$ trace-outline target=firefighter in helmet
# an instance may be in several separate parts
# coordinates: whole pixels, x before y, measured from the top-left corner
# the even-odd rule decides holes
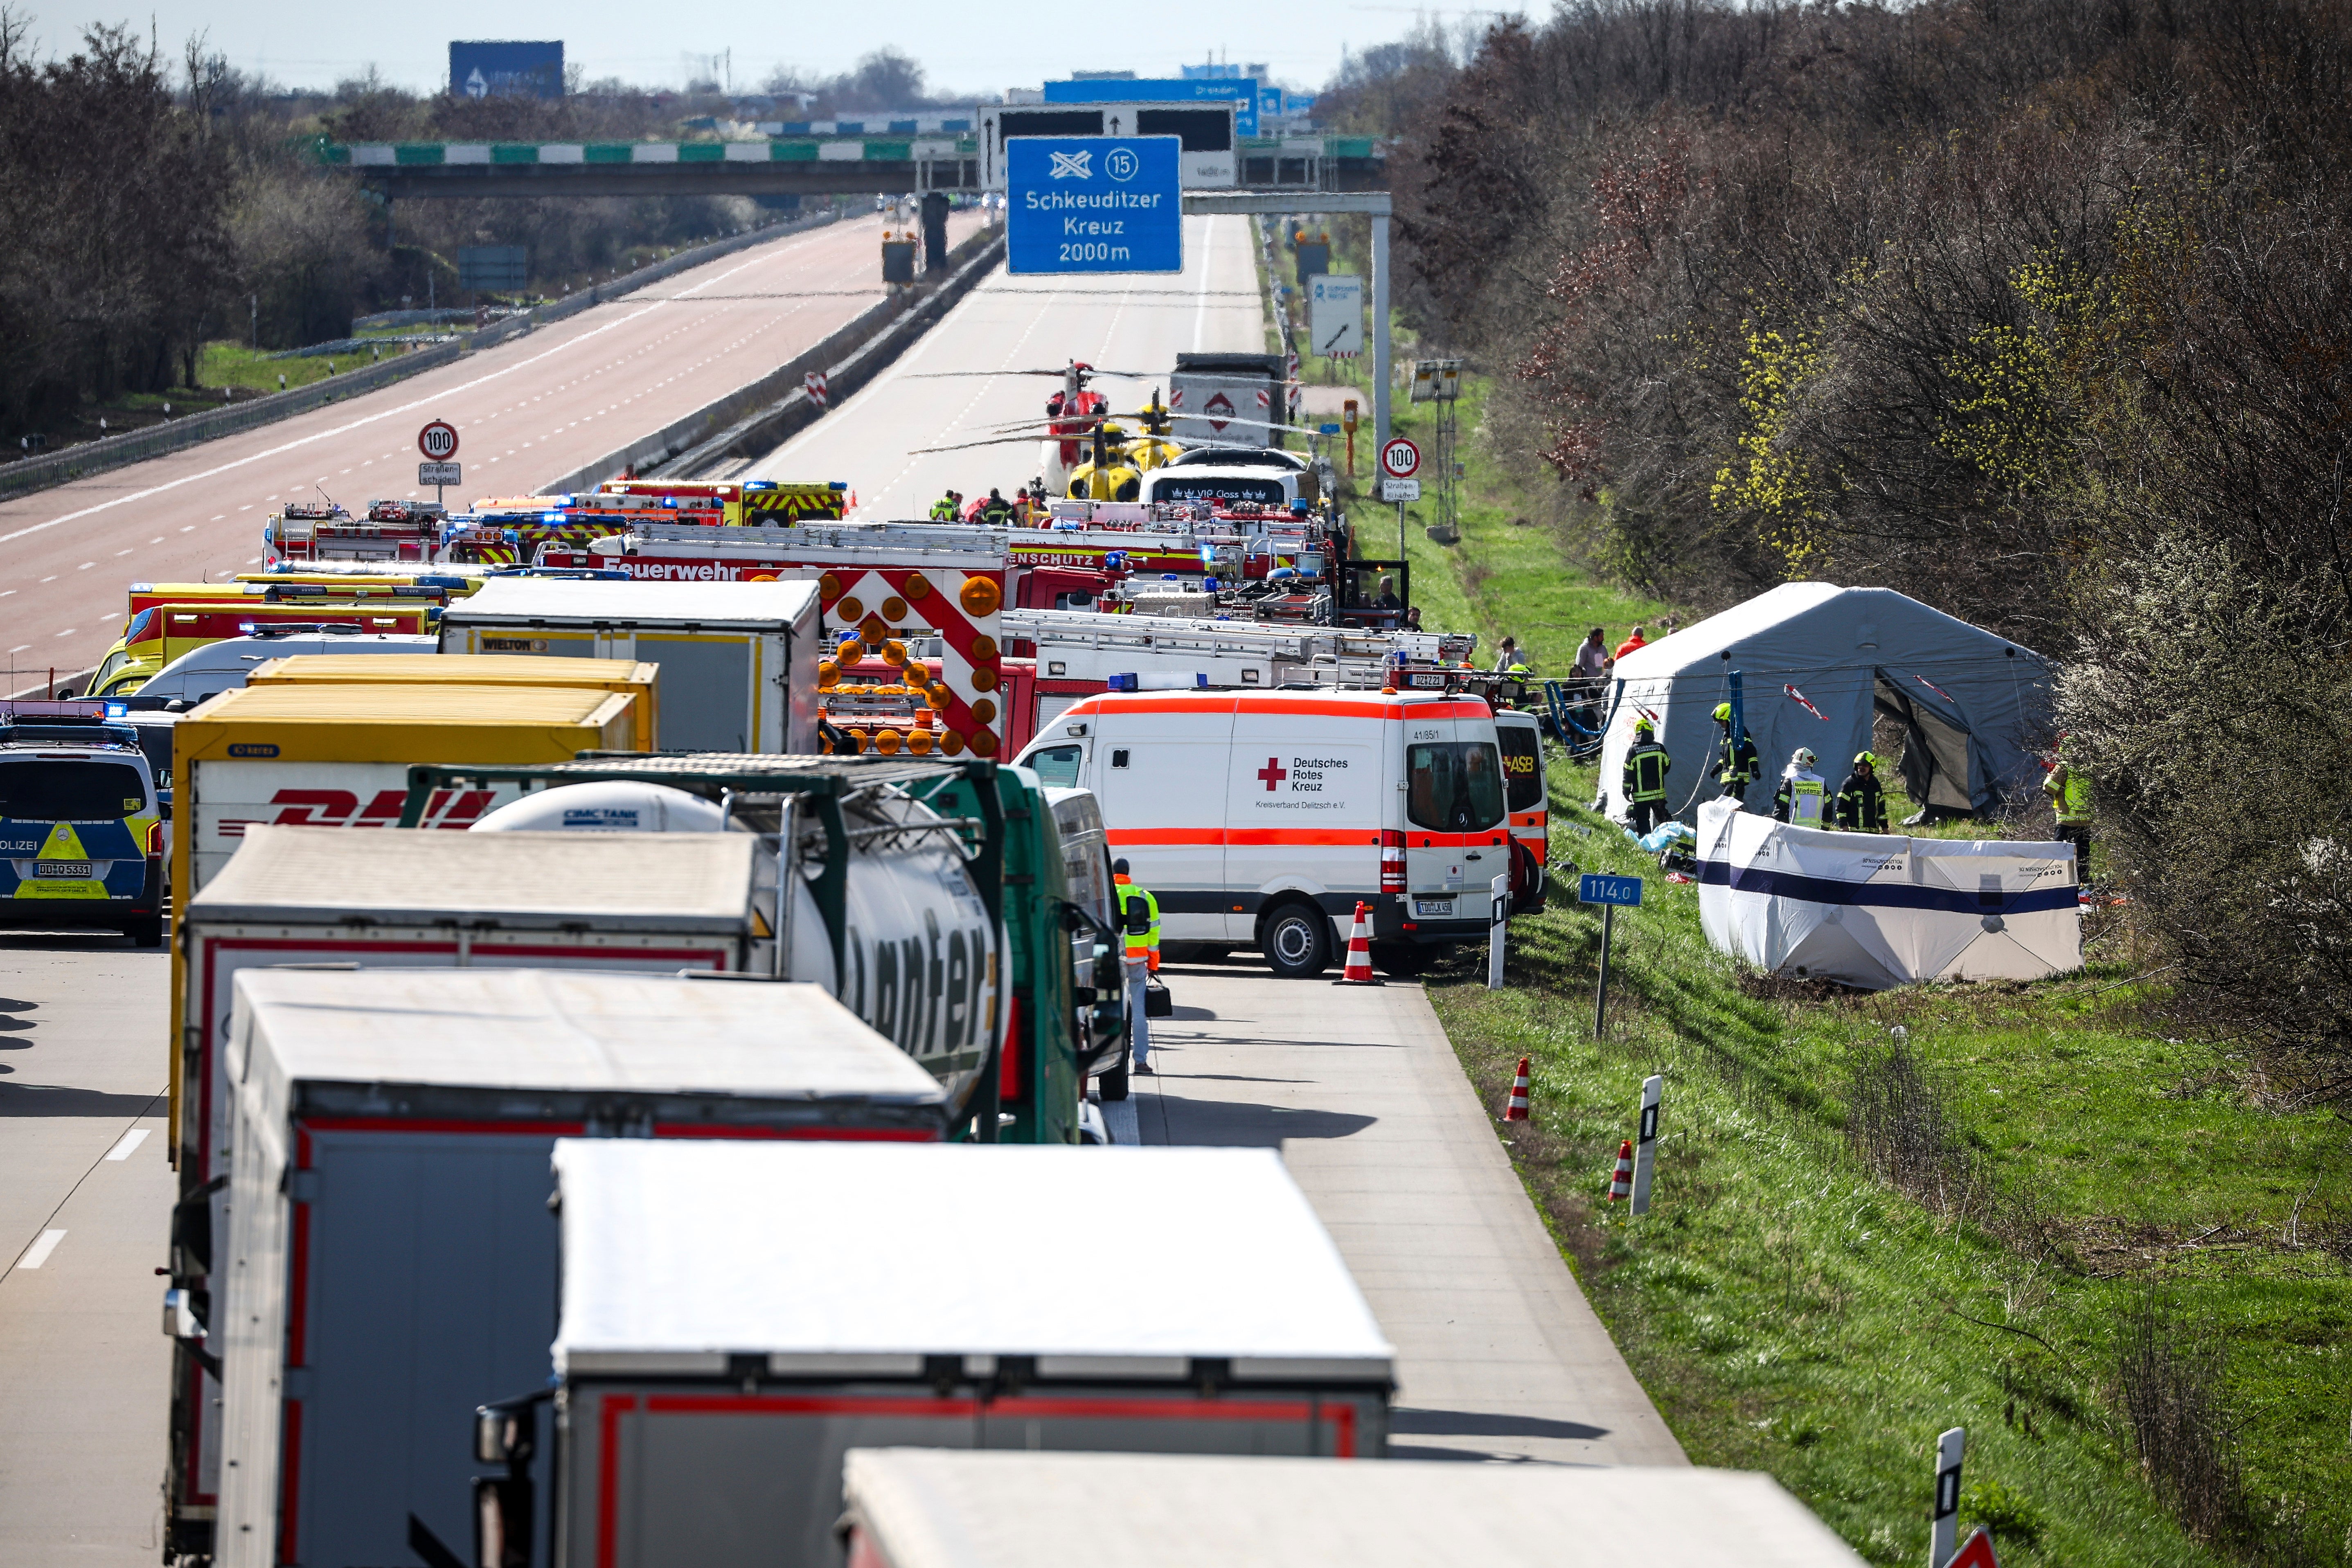
[[[1727,701],[1717,705],[1712,715],[1719,727],[1717,752],[1721,762],[1717,773],[1721,797],[1737,799],[1744,806],[1747,789],[1760,776],[1760,762],[1754,740],[1742,730],[1734,736],[1731,705]]]
[[[1622,779],[1622,793],[1627,804],[1629,824],[1636,837],[1645,836],[1670,815],[1666,806],[1666,776],[1672,765],[1666,749],[1656,741],[1654,723],[1646,717],[1637,719],[1633,728],[1634,742],[1626,753]]]
[[[1847,831],[1883,835],[1888,831],[1888,809],[1883,788],[1874,773],[1878,761],[1874,753],[1865,750],[1855,756],[1852,772],[1841,786],[1836,803],[1837,826]]]

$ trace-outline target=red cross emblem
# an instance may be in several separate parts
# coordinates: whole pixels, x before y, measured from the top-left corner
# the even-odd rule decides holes
[[[1278,758],[1270,757],[1265,768],[1258,771],[1255,776],[1265,782],[1266,788],[1269,793],[1275,792],[1282,780],[1287,777],[1287,771],[1280,767]]]

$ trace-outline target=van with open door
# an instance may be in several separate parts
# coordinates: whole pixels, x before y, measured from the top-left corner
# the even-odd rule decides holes
[[[1320,689],[1294,690],[1106,693],[1083,699],[1046,725],[1018,759],[1049,785],[1090,789],[1099,803],[1111,850],[1160,900],[1164,941],[1219,948],[1255,945],[1279,976],[1307,978],[1324,973],[1342,953],[1358,902],[1370,906],[1374,962],[1393,974],[1417,973],[1439,948],[1487,936],[1492,879],[1511,872],[1514,851],[1496,715],[1486,700],[1446,694]]]

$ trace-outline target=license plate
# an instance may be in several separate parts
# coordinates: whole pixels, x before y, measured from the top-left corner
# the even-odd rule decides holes
[[[1437,900],[1416,900],[1414,904],[1415,915],[1424,917],[1451,917],[1454,912],[1454,900],[1451,899]]]
[[[38,860],[35,862],[34,876],[38,879],[87,879],[92,877],[94,870],[93,862],[86,860],[74,861],[63,860]]]

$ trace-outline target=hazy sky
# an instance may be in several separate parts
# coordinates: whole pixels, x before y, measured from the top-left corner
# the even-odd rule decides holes
[[[1035,0],[791,5],[715,0],[678,7],[611,5],[575,7],[485,0],[468,3],[323,5],[315,0],[152,0],[133,9],[126,0],[25,0],[45,53],[67,52],[83,26],[95,22],[153,23],[168,55],[199,31],[236,65],[289,85],[325,86],[373,64],[391,80],[419,90],[445,86],[449,39],[558,38],[590,79],[615,76],[644,85],[677,85],[712,56],[731,48],[733,85],[749,90],[781,63],[831,75],[874,49],[893,46],[921,61],[935,89],[989,91],[1067,76],[1074,69],[1133,69],[1139,75],[1175,76],[1178,64],[1213,58],[1267,64],[1275,79],[1309,90],[1325,83],[1348,50],[1399,37],[1423,14],[1459,23],[1465,12],[1453,0],[1439,8],[1338,0],[1295,0],[1277,8],[1246,0],[1199,0],[1147,9],[1082,7]]]

